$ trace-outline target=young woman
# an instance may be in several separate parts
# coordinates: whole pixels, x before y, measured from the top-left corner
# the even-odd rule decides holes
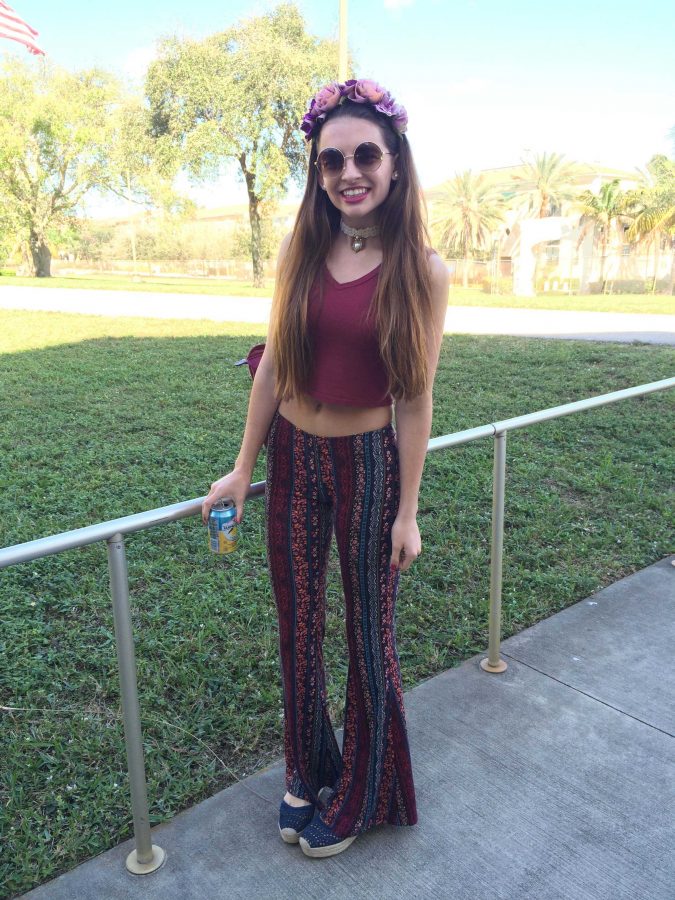
[[[314,96],[301,127],[311,144],[306,187],[293,231],[282,241],[267,344],[253,383],[243,441],[233,471],[213,483],[203,505],[204,521],[216,499],[232,497],[240,522],[256,458],[267,437],[266,519],[269,572],[279,618],[279,640],[285,716],[286,794],[280,806],[279,828],[284,841],[298,843],[308,856],[331,856],[347,848],[360,833],[378,824],[413,825],[417,814],[393,615],[399,576],[422,551],[416,518],[419,490],[432,418],[432,391],[447,307],[449,277],[445,265],[430,248],[422,213],[422,196],[406,134],[407,115],[386,90],[370,79],[329,84]],[[327,711],[322,649],[325,620],[326,571],[332,530],[336,535],[344,591],[349,662],[343,745],[340,752]]]

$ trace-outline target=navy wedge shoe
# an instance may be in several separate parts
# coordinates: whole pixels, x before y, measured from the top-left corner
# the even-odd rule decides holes
[[[356,835],[343,838],[336,835],[320,818],[320,813],[317,809],[311,821],[303,831],[299,838],[301,849],[306,856],[318,858],[327,857],[340,853],[347,849],[356,838]]]
[[[300,834],[312,820],[315,812],[315,806],[312,804],[300,807],[293,807],[282,800],[279,812],[279,829],[282,839],[287,843],[298,843]]]

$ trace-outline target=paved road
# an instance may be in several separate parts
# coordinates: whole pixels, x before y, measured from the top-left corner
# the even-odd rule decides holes
[[[2,285],[0,289],[0,308],[29,309],[115,316],[197,319],[267,323],[272,300],[266,298],[232,297],[97,290],[19,287]],[[582,312],[458,306],[449,306],[444,329],[448,333],[516,335],[565,339],[625,342],[640,342],[675,345],[675,298],[672,315]]]

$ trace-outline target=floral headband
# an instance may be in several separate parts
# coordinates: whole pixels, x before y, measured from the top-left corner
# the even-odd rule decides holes
[[[407,130],[408,116],[404,107],[396,102],[389,92],[376,82],[368,79],[351,79],[343,83],[331,82],[320,89],[312,99],[300,127],[305,134],[305,140],[310,141],[319,123],[325,119],[327,113],[348,100],[359,104],[370,103],[377,110],[392,118],[392,125],[400,135]]]

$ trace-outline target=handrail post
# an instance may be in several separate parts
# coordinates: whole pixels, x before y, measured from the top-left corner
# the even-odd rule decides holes
[[[495,432],[494,440],[493,488],[491,560],[490,565],[490,598],[488,659],[481,659],[480,666],[485,672],[499,673],[505,671],[508,664],[500,658],[501,610],[502,569],[506,459],[506,430]]]
[[[107,540],[109,568],[123,717],[130,785],[136,847],[126,858],[126,868],[134,874],[148,874],[159,868],[165,860],[165,853],[160,847],[153,845],[151,840],[139,705],[137,688],[136,667],[129,599],[128,572],[123,534],[117,533]]]

